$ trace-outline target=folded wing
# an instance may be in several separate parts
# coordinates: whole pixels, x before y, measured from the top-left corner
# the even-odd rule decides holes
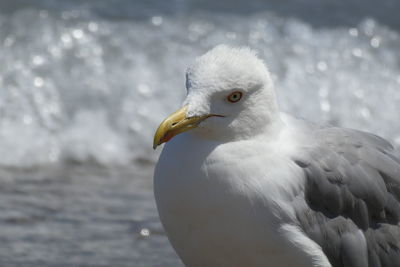
[[[378,136],[354,130],[338,128],[321,128],[312,130],[313,143],[300,148],[299,153],[292,158],[303,170],[306,178],[305,193],[306,205],[298,207],[296,212],[300,228],[313,240],[320,245],[330,261],[333,267],[400,267],[400,157],[391,144]]]

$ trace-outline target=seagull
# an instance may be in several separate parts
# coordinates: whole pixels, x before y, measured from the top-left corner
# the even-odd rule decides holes
[[[250,48],[219,45],[196,59],[186,73],[187,96],[180,109],[172,114],[161,123],[154,136],[154,148],[166,142],[154,171],[154,192],[160,219],[170,242],[185,265],[193,267],[400,267],[400,155],[389,142],[373,134],[351,129],[317,125],[280,112],[272,80],[264,62]]]

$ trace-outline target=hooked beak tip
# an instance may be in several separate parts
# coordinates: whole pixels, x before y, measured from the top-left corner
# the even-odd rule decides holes
[[[173,113],[164,120],[159,126],[154,136],[153,147],[154,150],[160,145],[167,142],[175,136],[181,133],[188,131],[197,127],[201,122],[210,117],[226,117],[222,115],[213,114],[209,114],[200,116],[187,117],[187,106],[185,106]]]

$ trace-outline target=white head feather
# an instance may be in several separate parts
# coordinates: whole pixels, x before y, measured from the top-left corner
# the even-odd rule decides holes
[[[273,85],[269,72],[263,61],[259,59],[254,51],[248,48],[235,48],[220,44],[197,59],[193,65],[187,70],[186,83],[188,94],[184,104],[188,106],[188,116],[198,116],[206,114],[218,114],[226,117],[211,117],[202,122],[199,128],[192,132],[194,132],[208,138],[221,140],[244,139],[265,131],[267,127],[277,120],[279,112]],[[227,102],[227,96],[236,90],[243,93],[242,99],[236,103]]]

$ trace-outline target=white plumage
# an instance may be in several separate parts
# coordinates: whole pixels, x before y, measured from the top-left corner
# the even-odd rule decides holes
[[[154,178],[154,190],[160,218],[172,245],[185,264],[190,267],[252,266],[291,267],[366,266],[367,242],[362,231],[347,220],[347,214],[339,214],[343,219],[329,224],[331,218],[321,209],[310,207],[307,170],[311,155],[303,161],[301,157],[311,151],[320,136],[317,132],[322,129],[279,112],[273,85],[268,71],[263,62],[248,48],[233,48],[221,45],[199,58],[187,71],[187,86],[188,94],[181,110],[162,123],[155,136],[155,146],[172,139],[165,146],[156,167]],[[338,250],[345,246],[359,246],[353,250],[360,255],[352,265],[334,265],[337,256],[341,262],[348,261],[349,256],[334,255],[328,261],[329,249],[323,250],[325,242],[330,242],[328,234],[324,234],[325,224],[335,230],[343,228],[343,236],[338,233],[343,240]],[[228,96],[239,91],[242,98],[233,104]],[[321,230],[314,237],[314,226]],[[312,193],[324,195],[316,189]]]

